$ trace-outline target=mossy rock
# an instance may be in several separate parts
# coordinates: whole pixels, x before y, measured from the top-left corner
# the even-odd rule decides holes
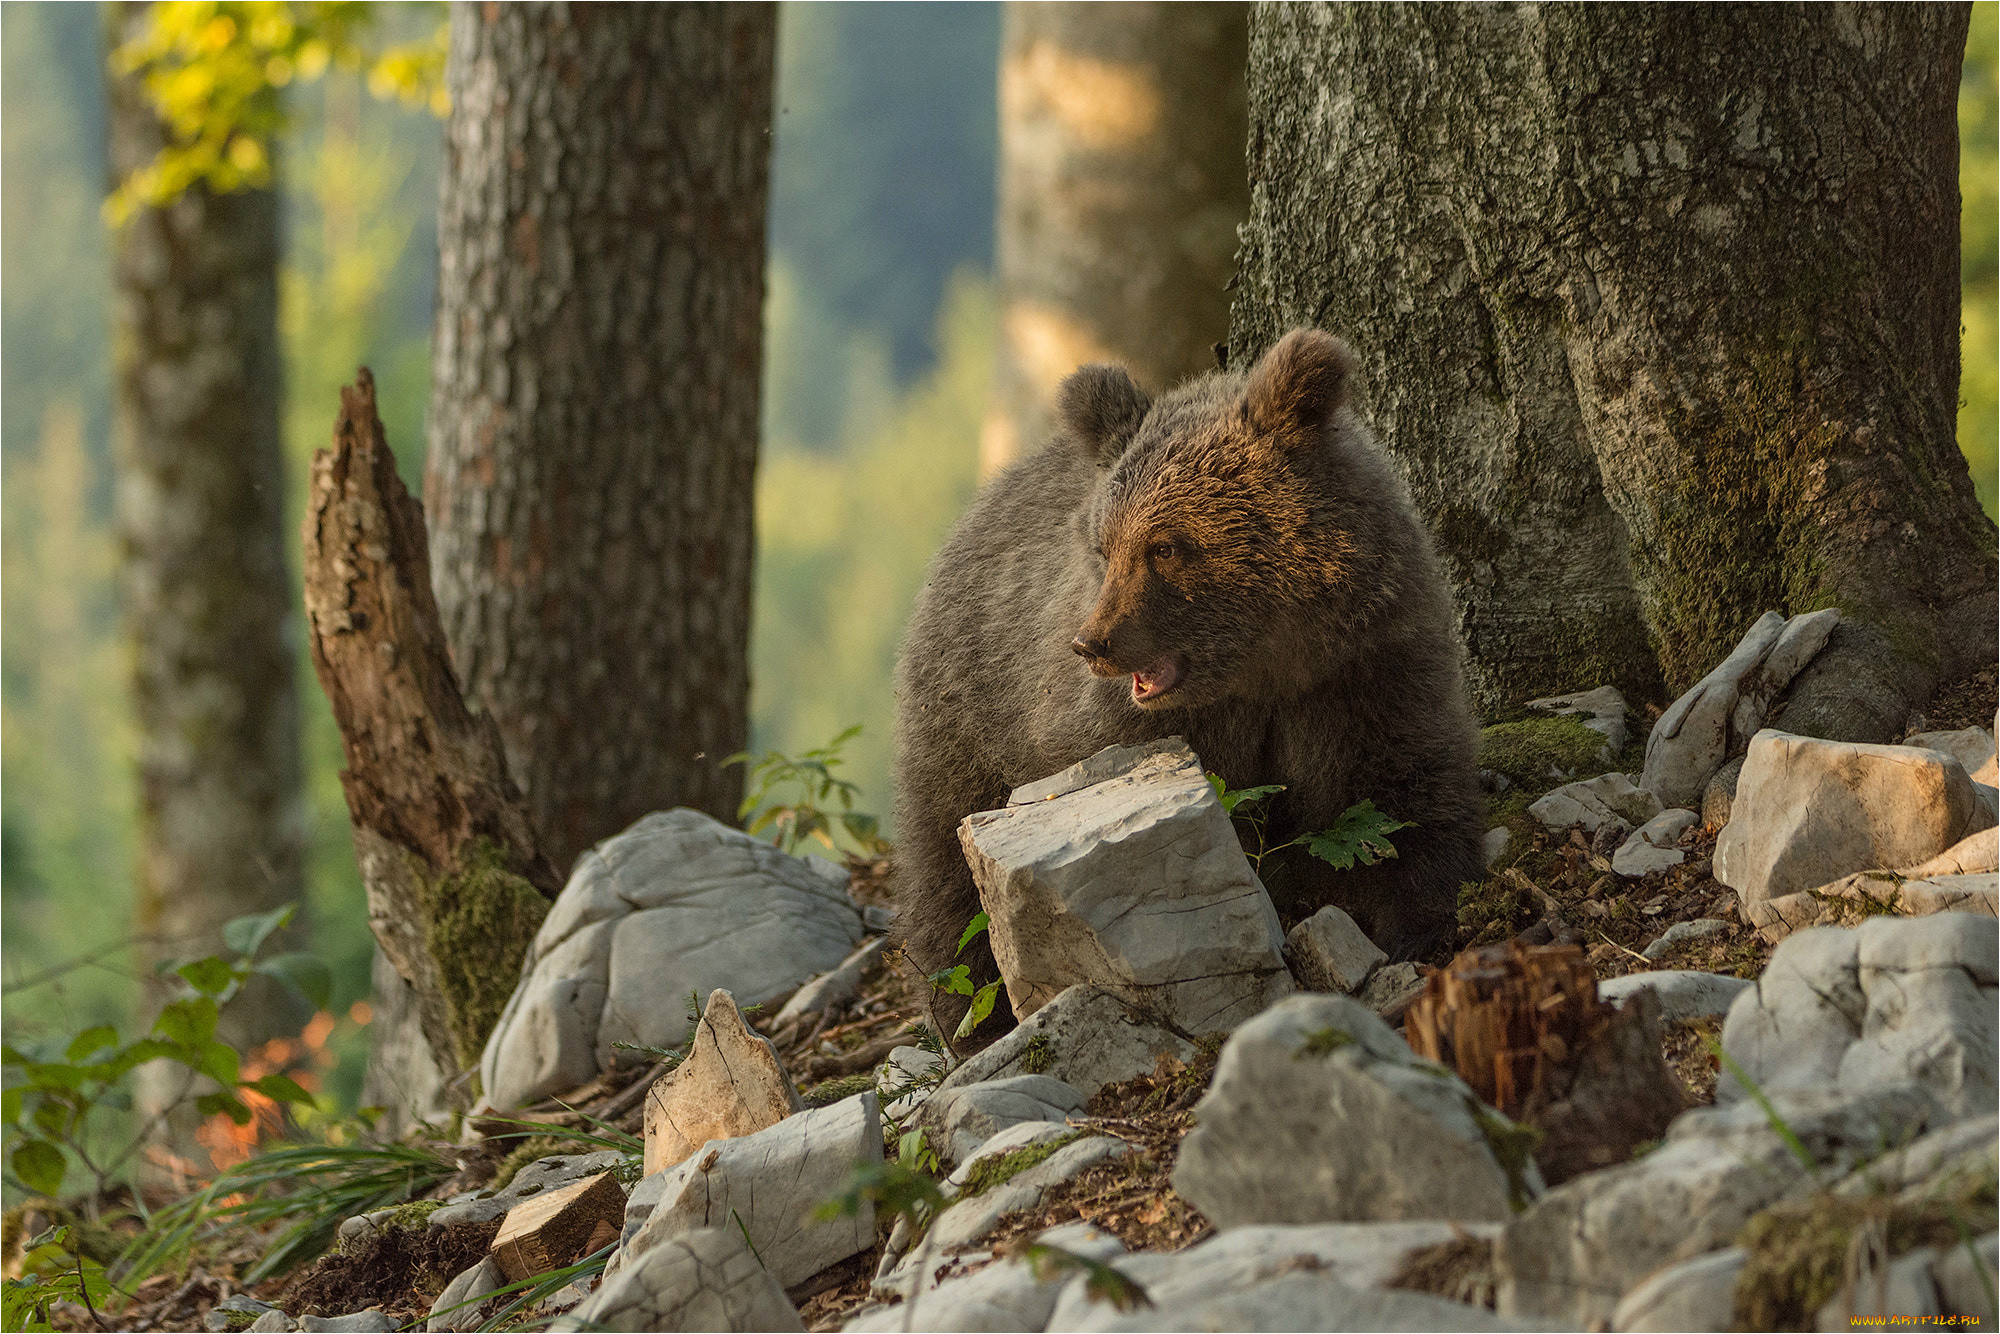
[[[1607,739],[1574,716],[1557,716],[1494,724],[1481,729],[1478,753],[1478,767],[1505,775],[1516,788],[1539,795],[1561,784],[1608,771],[1615,757],[1606,754]]]
[[[1087,1137],[1087,1132],[1077,1131],[1067,1135],[1055,1137],[976,1161],[969,1169],[958,1199],[969,1199],[996,1187],[1047,1160],[1067,1145]]]
[[[478,1066],[484,1045],[520,980],[522,963],[551,904],[523,877],[506,869],[499,847],[479,838],[465,851],[460,872],[442,878],[429,888],[428,917],[424,931],[425,949],[437,962],[460,1067],[469,1070]]]

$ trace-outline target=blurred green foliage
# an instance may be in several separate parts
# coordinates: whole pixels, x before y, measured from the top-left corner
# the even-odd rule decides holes
[[[366,69],[369,85],[379,96],[444,113],[444,30],[434,21],[429,32],[406,44],[372,51],[363,39],[375,35],[382,9],[353,0],[156,0],[141,12],[141,23],[109,55],[113,73],[138,76],[172,138],[154,161],[114,186],[104,205],[108,220],[120,224],[139,206],[164,204],[200,181],[222,192],[271,184],[275,142],[287,123],[279,92],[295,81],[315,81],[333,67],[351,71]]]
[[[2000,517],[2000,417],[1996,413],[1996,398],[2000,398],[2000,231],[1996,231],[1996,176],[2000,170],[2000,2],[1982,0],[1973,5],[1959,101],[1961,221],[1962,322],[1961,383],[1957,438],[1968,463],[1981,500],[1989,516]]]

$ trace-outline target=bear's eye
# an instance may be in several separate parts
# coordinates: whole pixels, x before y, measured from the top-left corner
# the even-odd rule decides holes
[[[1154,543],[1149,551],[1153,560],[1160,562],[1169,562],[1176,558],[1179,553],[1176,543],[1165,541]]]

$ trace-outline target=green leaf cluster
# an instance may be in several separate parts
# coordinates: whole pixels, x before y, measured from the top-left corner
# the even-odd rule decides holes
[[[57,1225],[28,1240],[18,1262],[21,1274],[0,1284],[0,1328],[12,1331],[52,1331],[50,1304],[60,1301],[83,1305],[93,1313],[103,1306],[112,1289],[102,1265],[80,1253],[68,1225]]]
[[[971,982],[969,965],[960,963],[932,974],[929,979],[935,990],[971,997],[970,1005],[954,1033],[955,1038],[966,1038],[992,1013],[1003,983],[997,979],[975,988]],[[990,928],[989,914],[983,910],[974,915],[958,941],[957,952],[962,954],[969,944]]]
[[[841,749],[864,730],[859,724],[846,728],[831,741],[796,758],[773,749],[757,759],[745,751],[726,758],[724,765],[749,764],[747,794],[737,813],[752,836],[770,830],[777,845],[790,854],[810,837],[837,854],[853,849],[865,855],[880,855],[888,850],[879,834],[879,817],[852,809],[860,788],[855,783],[835,776],[833,770],[842,764]],[[776,800],[786,787],[794,788],[792,801]],[[835,835],[844,835],[846,848]]]
[[[226,924],[222,936],[236,958],[205,957],[174,968],[184,994],[164,1005],[147,1035],[122,1043],[114,1025],[98,1024],[68,1038],[30,1045],[0,1044],[5,1083],[0,1099],[0,1120],[6,1127],[8,1169],[15,1183],[52,1199],[61,1193],[73,1157],[92,1173],[100,1189],[140,1142],[136,1140],[103,1166],[90,1156],[90,1125],[100,1110],[131,1108],[127,1079],[140,1065],[157,1060],[173,1061],[218,1086],[194,1099],[201,1115],[226,1114],[238,1124],[248,1124],[253,1113],[238,1094],[246,1088],[282,1104],[315,1107],[313,1096],[287,1076],[278,1073],[243,1081],[239,1053],[215,1036],[221,1010],[251,976],[273,976],[300,991],[317,1007],[325,1006],[332,982],[324,965],[310,955],[294,952],[259,961],[254,957],[267,939],[293,916],[292,904],[269,912],[237,918]]]
[[[1412,827],[1414,823],[1396,820],[1377,810],[1370,799],[1364,799],[1345,810],[1331,828],[1301,835],[1275,847],[1267,845],[1266,832],[1267,812],[1263,803],[1284,790],[1284,785],[1266,785],[1237,790],[1229,788],[1219,775],[1210,771],[1206,776],[1224,810],[1232,815],[1252,866],[1260,869],[1264,858],[1291,847],[1303,846],[1314,856],[1341,870],[1373,865],[1398,855],[1388,836],[1397,830]]]

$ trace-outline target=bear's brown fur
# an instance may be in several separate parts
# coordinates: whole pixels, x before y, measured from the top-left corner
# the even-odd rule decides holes
[[[1372,867],[1339,872],[1297,848],[1264,861],[1262,875],[1287,925],[1330,902],[1343,906],[1393,959],[1420,956],[1440,946],[1453,925],[1459,883],[1479,877],[1483,807],[1450,594],[1406,487],[1347,403],[1352,361],[1346,346],[1324,332],[1294,330],[1247,373],[1209,373],[1151,402],[1118,367],[1084,366],[1061,386],[1056,440],[986,486],[933,562],[906,634],[897,669],[897,853],[894,876],[903,942],[920,969],[947,967],[979,902],[956,831],[964,815],[1004,804],[1011,787],[1049,775],[1105,747],[1179,734],[1231,788],[1284,784],[1267,809],[1270,844],[1329,827],[1360,799],[1413,826],[1392,836],[1399,855]],[[996,975],[983,938],[964,954],[979,981]]]

